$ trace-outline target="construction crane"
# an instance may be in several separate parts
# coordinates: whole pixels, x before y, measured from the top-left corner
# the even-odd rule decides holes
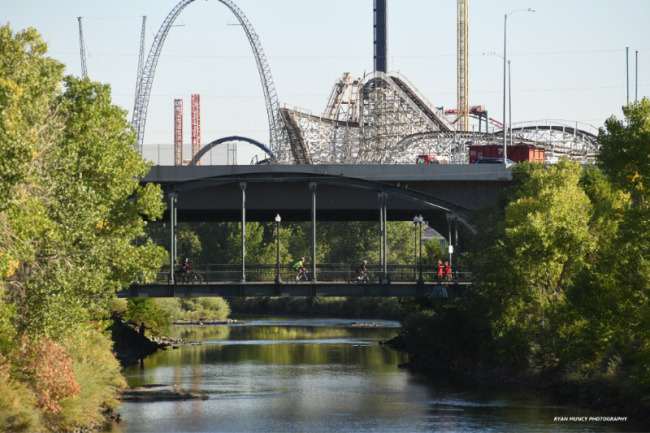
[[[457,0],[457,100],[457,108],[458,112],[456,126],[457,130],[464,131],[469,131],[468,82],[468,10],[468,4],[469,0]]]
[[[82,78],[85,78],[87,75],[84,40],[83,36],[82,23],[82,17],[78,17],[79,29],[80,48],[81,64],[81,70]]]

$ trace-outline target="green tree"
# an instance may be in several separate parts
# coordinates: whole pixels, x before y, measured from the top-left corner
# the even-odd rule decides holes
[[[612,247],[602,253],[603,263],[608,272],[592,277],[600,293],[607,295],[604,299],[610,310],[604,318],[608,318],[610,343],[624,359],[632,361],[634,366],[630,374],[632,380],[642,385],[646,391],[650,389],[650,206],[647,195],[650,175],[650,99],[646,98],[623,109],[625,122],[612,117],[606,121],[605,128],[599,134],[601,149],[598,159],[599,166],[623,197],[617,201],[614,214],[618,229],[612,239]]]
[[[601,146],[598,156],[598,164],[610,181],[626,192],[630,193],[636,206],[647,206],[647,194],[650,181],[650,155],[648,151],[648,146],[650,142],[650,99],[646,97],[641,100],[623,108],[623,113],[626,120],[619,120],[612,115],[605,123],[605,128],[600,130],[599,139]]]
[[[71,428],[70,419],[80,426],[96,417],[100,407],[113,405],[116,384],[121,383],[118,365],[84,364],[85,374],[92,376],[104,367],[105,389],[93,397],[78,392],[77,384],[85,382],[73,370],[62,367],[66,372],[63,384],[48,379],[34,381],[34,374],[49,377],[52,367],[46,363],[28,367],[30,358],[42,353],[70,366],[77,357],[68,343],[72,337],[84,335],[97,343],[96,350],[112,358],[108,345],[93,337],[93,328],[102,329],[102,321],[115,291],[131,284],[135,278],[151,278],[164,259],[164,251],[144,237],[145,219],[154,220],[162,215],[162,192],[155,186],[140,187],[137,179],[147,174],[148,166],[134,148],[135,139],[124,110],[112,105],[109,87],[89,80],[61,76],[65,66],[46,56],[47,47],[33,28],[14,34],[8,26],[0,26],[0,183],[0,365],[8,360],[11,367],[0,369],[0,386],[15,390],[13,405],[25,405],[38,415],[18,414],[18,425],[5,405],[0,408],[0,425],[9,430],[62,431]],[[86,402],[95,402],[97,411],[76,403],[83,396]],[[73,407],[77,414],[88,414],[87,419],[71,417]]]
[[[503,211],[495,209],[476,219],[479,228],[483,230],[476,241],[480,248],[475,247],[469,257],[476,280],[472,291],[475,296],[469,308],[482,325],[489,324],[496,351],[505,361],[519,366],[527,362],[540,333],[548,328],[550,311],[563,302],[566,287],[576,273],[584,267],[588,256],[596,247],[589,229],[592,208],[588,197],[580,185],[583,172],[578,164],[563,161],[556,165],[519,164],[513,170],[513,186],[506,192],[508,199],[503,201]]]

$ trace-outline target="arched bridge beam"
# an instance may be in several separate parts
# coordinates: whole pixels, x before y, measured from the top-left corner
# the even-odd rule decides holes
[[[458,215],[460,220],[471,230],[475,231],[464,219],[471,213],[468,209],[450,202],[430,195],[389,184],[356,178],[325,175],[318,175],[303,173],[248,173],[248,174],[192,180],[165,185],[163,188],[167,194],[171,193],[222,185],[233,183],[248,182],[252,183],[259,182],[313,182],[352,188],[356,188],[386,193],[390,195],[418,203],[427,207]]]
[[[249,143],[254,145],[262,150],[266,153],[272,158],[276,157],[276,153],[275,153],[265,145],[256,140],[250,138],[239,136],[228,136],[230,137],[225,137],[215,140],[208,144],[203,146],[199,152],[195,154],[195,155],[189,163],[190,166],[194,166],[200,161],[202,157],[214,147],[221,144],[228,142],[235,141],[241,141]]]
[[[136,86],[137,92],[132,121],[133,127],[136,132],[136,141],[138,149],[142,152],[148,107],[155,71],[164,42],[173,24],[184,8],[196,0],[181,0],[167,16],[155,38],[138,82]],[[279,149],[280,124],[279,117],[279,103],[268,63],[265,56],[258,36],[242,11],[231,0],[217,0],[231,10],[243,27],[254,54],[262,84],[269,123],[271,149],[277,153]]]

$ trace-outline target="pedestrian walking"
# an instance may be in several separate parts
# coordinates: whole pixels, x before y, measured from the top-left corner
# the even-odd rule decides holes
[[[444,267],[442,264],[441,260],[438,260],[436,268],[437,268],[437,280],[438,284],[441,284],[443,276],[444,268]]]

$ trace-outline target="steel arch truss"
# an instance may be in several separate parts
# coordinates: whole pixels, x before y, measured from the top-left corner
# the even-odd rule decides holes
[[[136,98],[132,122],[136,135],[138,149],[142,151],[148,106],[156,68],[164,42],[174,22],[184,8],[196,0],[181,0],[168,15],[159,30],[150,49],[146,62],[138,74],[138,81],[136,85]],[[254,54],[263,89],[269,123],[270,141],[271,150],[276,152],[281,148],[284,135],[279,118],[279,103],[270,69],[262,48],[259,38],[251,24],[241,10],[231,0],[217,0],[231,10],[243,27]]]
[[[228,136],[213,141],[203,146],[199,152],[197,152],[188,165],[191,166],[197,166],[201,160],[212,148],[224,143],[240,141],[249,143],[257,147],[265,152],[270,158],[274,158],[275,154],[266,146],[258,141],[250,138],[239,136]]]

